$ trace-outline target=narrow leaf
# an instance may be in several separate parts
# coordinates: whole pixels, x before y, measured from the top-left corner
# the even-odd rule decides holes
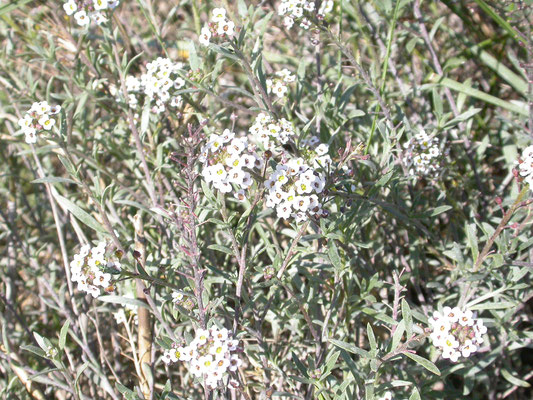
[[[428,360],[416,354],[410,353],[410,352],[401,353],[408,357],[425,368],[429,371],[439,376],[441,375],[440,371],[435,364]]]

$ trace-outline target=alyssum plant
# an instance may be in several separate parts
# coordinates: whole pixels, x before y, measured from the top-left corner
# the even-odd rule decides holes
[[[86,0],[31,6],[22,1],[0,7],[3,52],[0,56],[3,158],[2,257],[0,393],[8,398],[245,399],[295,398],[300,399],[522,399],[531,395],[531,285],[532,247],[533,123],[530,12],[526,1],[503,11],[480,0],[471,8],[458,2],[422,3],[418,0],[229,2],[187,0],[175,2]],[[524,17],[507,21],[502,15],[513,10]]]

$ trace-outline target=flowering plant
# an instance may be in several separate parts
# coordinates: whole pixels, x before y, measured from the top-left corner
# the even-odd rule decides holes
[[[533,49],[531,0],[428,1],[414,0],[135,1],[75,0],[30,2],[22,0],[0,4],[0,139],[2,146],[0,224],[0,398],[148,400],[202,399],[445,400],[452,398],[521,400],[531,398],[532,342],[533,188]]]
[[[113,256],[106,255],[107,242],[102,241],[96,246],[91,248],[90,245],[84,245],[74,257],[70,264],[72,277],[72,281],[78,283],[78,290],[86,292],[90,294],[94,297],[98,297],[101,293],[102,288],[109,293],[115,290],[112,279],[112,274],[116,274],[120,273],[121,265],[119,261]]]
[[[107,21],[106,15],[105,14],[106,10],[113,10],[119,5],[120,1],[116,0],[112,1],[108,0],[68,0],[63,4],[63,8],[67,16],[73,15],[78,25],[83,26],[89,25],[93,21],[99,25]]]
[[[487,332],[487,328],[483,324],[482,320],[473,318],[473,312],[469,309],[462,311],[458,308],[444,307],[442,314],[437,311],[434,312],[430,322],[433,330],[431,338],[434,345],[442,349],[442,358],[448,358],[455,363],[461,355],[466,358],[477,351],[478,347],[484,340],[482,336]]]
[[[31,144],[37,142],[37,133],[41,131],[50,131],[57,121],[51,116],[60,113],[61,107],[57,105],[51,106],[45,101],[40,102],[34,102],[23,118],[19,119],[18,124],[25,136],[26,143]]]

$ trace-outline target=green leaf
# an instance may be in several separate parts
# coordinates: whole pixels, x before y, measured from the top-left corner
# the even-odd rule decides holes
[[[66,341],[66,336],[67,338],[68,331],[70,324],[70,320],[66,320],[64,324],[61,329],[59,339],[59,349],[62,350],[64,349]]]
[[[476,89],[448,78],[432,73],[429,78],[430,81],[436,83],[480,100],[497,106],[527,117],[529,114],[527,108],[498,98]]]
[[[37,342],[43,351],[44,349],[45,353],[48,349],[48,347],[46,344],[44,339],[39,333],[35,332],[33,332],[33,334]]]
[[[63,165],[69,174],[74,177],[77,177],[77,172],[75,166],[71,163],[69,159],[59,154],[57,156],[60,161]]]
[[[405,319],[403,319],[397,324],[396,329],[392,338],[391,346],[390,351],[394,351],[398,347],[401,340],[405,331]]]
[[[514,90],[521,94],[525,96],[527,93],[527,82],[518,75],[508,68],[502,63],[501,59],[499,60],[477,45],[476,45],[469,48],[470,52],[480,61],[490,68],[511,86],[512,86]]]
[[[410,338],[412,334],[412,328],[413,322],[412,317],[411,310],[406,300],[402,298],[401,302],[402,316],[405,322],[406,335],[408,339],[409,338]]]
[[[99,296],[97,299],[104,302],[118,304],[123,305],[121,306],[130,305],[140,307],[148,308],[147,304],[139,300],[127,297],[118,296],[114,295],[107,295],[105,296]]]
[[[188,48],[189,48],[189,62],[190,66],[193,71],[200,69],[201,65],[201,62],[197,54],[195,45],[194,41],[190,40]]]
[[[225,246],[216,244],[214,244],[207,247],[210,249],[211,249],[225,253],[231,255],[233,255],[233,251],[229,248]]]
[[[60,118],[61,124],[60,129],[60,133],[64,141],[67,137],[68,136],[66,114],[64,109],[61,109],[60,114]]]
[[[375,335],[371,326],[370,323],[367,323],[367,333],[371,349],[372,350],[376,350],[377,348],[377,344],[376,340]]]
[[[50,177],[46,177],[33,180],[31,183],[52,183],[50,184],[59,183],[66,183],[80,185],[79,183],[71,179],[67,178],[60,177],[56,177],[48,176]]]
[[[328,256],[332,264],[335,268],[335,269],[340,270],[342,269],[342,263],[336,246],[334,241],[333,240],[329,240],[328,245]]]
[[[444,128],[449,128],[469,119],[473,116],[481,111],[481,108],[472,108],[467,111],[459,115],[453,119],[447,122],[444,126]]]
[[[133,65],[135,61],[141,57],[144,53],[144,51],[141,51],[133,57],[132,57],[126,66],[124,70],[124,75],[128,75],[129,71]]]
[[[471,250],[474,264],[475,264],[479,254],[478,243],[476,225],[474,224],[466,224],[466,229],[468,244]]]
[[[101,224],[96,221],[93,217],[74,203],[68,199],[60,195],[55,191],[52,192],[59,204],[70,212],[80,221],[97,232],[106,233],[107,231],[103,228]]]
[[[440,371],[435,364],[428,360],[416,354],[408,352],[401,353],[408,357],[425,368],[429,371],[436,375],[440,376],[441,375]]]
[[[434,109],[435,113],[439,119],[442,117],[443,113],[443,106],[442,99],[439,93],[438,92],[437,88],[433,88],[432,95]]]
[[[330,342],[336,346],[353,354],[356,354],[362,357],[367,358],[371,358],[371,356],[369,352],[365,350],[359,348],[352,344],[338,340],[333,339],[329,339],[329,343]]]
[[[443,205],[445,206],[440,206],[436,208],[432,211],[430,216],[433,217],[441,214],[453,208],[454,207],[447,205]]]
[[[406,49],[408,53],[411,53],[415,47],[418,41],[418,37],[414,37],[408,41],[406,45]]]
[[[239,14],[242,18],[246,18],[248,14],[248,13],[245,1],[243,0],[238,0],[238,10]]]
[[[225,57],[236,61],[240,61],[239,57],[236,54],[229,50],[225,48],[215,44],[209,44],[209,48]]]
[[[77,386],[77,384],[81,376],[85,369],[89,366],[89,362],[88,361],[83,364],[77,369],[76,374],[74,385]]]
[[[419,393],[417,389],[418,388],[414,388],[412,393],[410,397],[409,396],[409,400],[421,400],[420,394]]]
[[[8,2],[8,3],[1,6],[0,7],[0,16],[1,16],[15,10],[16,9],[21,7],[33,0],[21,0],[13,2]]]
[[[330,371],[334,368],[338,358],[340,354],[340,351],[336,351],[332,353],[331,353],[326,360],[325,365],[325,369],[324,374],[327,375],[328,375]]]
[[[20,348],[24,350],[29,351],[39,356],[44,358],[46,357],[46,353],[41,348],[31,345],[21,345]]]
[[[507,381],[516,386],[523,387],[529,388],[531,385],[526,381],[518,378],[512,375],[507,369],[503,368],[501,371],[502,375]]]
[[[527,46],[529,42],[521,35],[505,20],[492,9],[485,1],[481,0],[474,0],[479,6],[482,9],[499,25],[506,31],[516,40],[521,42]]]

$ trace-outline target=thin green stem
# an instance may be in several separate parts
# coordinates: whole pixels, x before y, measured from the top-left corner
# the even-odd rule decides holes
[[[385,85],[385,81],[388,69],[388,67],[395,30],[398,17],[399,9],[401,1],[397,0],[393,14],[393,18],[390,27],[389,31],[385,57],[383,61],[382,70],[381,80],[381,84],[379,92],[382,97],[384,91]],[[380,110],[380,105],[378,102],[376,109],[371,128],[370,134],[365,147],[364,154],[366,155],[373,138],[377,125],[377,121],[379,114]]]

